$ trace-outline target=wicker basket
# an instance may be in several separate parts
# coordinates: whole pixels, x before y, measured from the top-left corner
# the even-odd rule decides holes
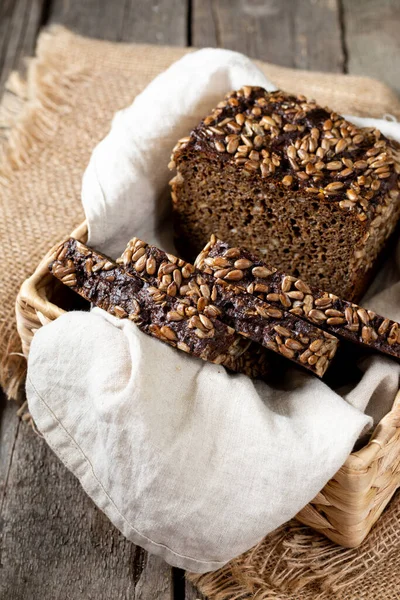
[[[367,445],[350,455],[343,466],[311,503],[306,506],[297,516],[298,520],[324,534],[336,543],[346,547],[357,547],[365,538],[400,484],[400,391],[396,397],[392,410],[380,422]],[[23,354],[27,356],[34,333],[43,325],[57,318],[65,312],[61,306],[66,304],[65,297],[61,299],[66,290],[48,271],[48,265],[58,245],[57,243],[44,258],[32,276],[22,284],[16,303],[17,326],[22,342]],[[70,234],[84,243],[87,239],[87,226],[85,222]]]

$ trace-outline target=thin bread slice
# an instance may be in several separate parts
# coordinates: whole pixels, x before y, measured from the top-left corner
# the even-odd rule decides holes
[[[351,342],[359,344],[400,359],[400,324],[353,303],[342,299],[335,295],[308,284],[299,278],[288,276],[267,264],[248,251],[235,247],[231,247],[225,242],[218,239],[213,235],[208,243],[195,261],[196,268],[225,282],[235,281],[235,285],[244,291],[265,300],[277,308],[283,309],[305,321],[314,324],[328,332]]]
[[[137,238],[133,238],[128,244],[121,258],[116,260],[124,265],[127,272],[139,277],[173,298],[179,297],[198,313],[198,320],[206,326],[210,318],[217,318],[233,328],[243,336],[252,340],[308,369],[320,377],[324,375],[334,357],[338,347],[338,340],[333,336],[285,311],[244,292],[239,287],[221,279],[215,280],[213,275],[196,271],[194,266],[175,256],[167,253]],[[180,319],[180,314],[174,314],[173,318]]]

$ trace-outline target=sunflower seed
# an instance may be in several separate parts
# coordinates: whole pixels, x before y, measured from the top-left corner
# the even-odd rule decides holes
[[[341,311],[334,309],[329,309],[325,310],[325,315],[329,317],[343,317],[343,313]]]
[[[384,335],[387,331],[389,327],[390,323],[390,320],[385,318],[378,329],[378,334],[380,335]]]
[[[279,309],[270,307],[266,309],[267,315],[273,318],[277,318],[278,319],[283,317],[283,313]]]
[[[329,325],[335,326],[336,325],[340,325],[346,322],[344,318],[340,317],[331,317],[327,319],[326,323]]]
[[[106,260],[102,260],[98,262],[92,267],[92,272],[96,273],[100,271],[104,266],[106,262]]]
[[[139,272],[141,272],[145,269],[147,260],[146,257],[146,255],[144,254],[136,261],[134,265],[134,269]]]
[[[291,338],[290,338],[285,341],[285,346],[293,350],[298,351],[303,349],[303,345],[298,341]]]
[[[82,244],[81,242],[77,241],[76,244],[76,248],[79,253],[85,256],[88,256],[91,252],[89,248]],[[63,260],[63,259],[66,255],[68,250],[68,246],[63,246],[57,256],[57,260]]]
[[[329,170],[340,170],[342,167],[342,162],[340,161],[331,161],[326,164],[326,168]]]
[[[291,288],[292,282],[292,278],[286,276],[284,277],[283,277],[281,286],[282,292],[288,292]]]
[[[272,274],[272,271],[265,267],[259,266],[257,266],[252,269],[252,273],[254,277],[265,278]]]
[[[398,324],[396,323],[394,323],[390,330],[389,334],[387,338],[388,343],[390,346],[396,343],[398,338]]]
[[[280,293],[279,295],[279,299],[282,305],[286,308],[292,307],[291,306],[291,301],[289,297],[288,297],[286,293]]]
[[[173,341],[177,340],[177,336],[175,332],[169,327],[165,325],[161,327],[160,330],[161,335],[171,341]]]
[[[235,248],[229,248],[224,252],[224,256],[228,259],[237,258],[240,256],[240,252],[239,249]]]
[[[370,342],[372,338],[371,333],[372,329],[370,328],[372,327],[364,326],[362,328],[361,336],[362,334],[362,339],[364,343],[368,343]]]
[[[213,329],[213,324],[211,320],[206,316],[202,314],[200,314],[200,320],[206,329],[210,330]]]
[[[170,321],[180,321],[184,318],[183,317],[179,312],[175,311],[169,311],[171,312],[167,313],[167,319]]]
[[[189,277],[192,273],[194,268],[190,265],[185,265],[182,269],[182,275],[185,279]]]
[[[225,275],[224,279],[231,281],[239,281],[244,278],[243,277],[244,275],[242,270],[238,269],[233,269],[235,270],[231,270],[227,275]]]
[[[287,292],[288,297],[292,299],[301,300],[304,298],[304,293],[299,291],[291,291]]]
[[[146,251],[144,247],[140,247],[139,249],[132,254],[132,257],[131,259],[134,263],[146,253]]]
[[[88,274],[91,274],[92,272],[93,263],[93,259],[91,258],[87,258],[85,262],[85,269]]]
[[[327,308],[332,305],[332,300],[328,297],[329,298],[323,297],[319,298],[318,297],[315,301],[315,306],[319,308]],[[327,310],[326,313],[327,315]]]
[[[297,280],[294,284],[297,289],[305,294],[311,294],[311,290],[309,286],[304,282],[301,280]]]
[[[234,264],[234,267],[237,269],[242,270],[248,268],[250,268],[253,264],[253,262],[247,259],[243,258],[242,259],[236,260]]]
[[[316,371],[318,375],[322,376],[328,363],[328,359],[326,357],[322,356],[323,357],[320,357],[316,363],[315,368],[316,366]]]
[[[225,269],[220,269],[214,272],[214,277],[218,279],[222,279],[229,273],[231,269],[229,268]]]
[[[151,275],[155,274],[156,270],[156,262],[153,256],[151,256],[147,258],[146,263],[146,272],[150,275]]]
[[[276,325],[275,327],[274,325],[274,330],[280,335],[284,336],[285,337],[289,337],[291,336],[291,332],[286,328],[280,325]]]
[[[70,274],[65,276],[60,280],[69,287],[74,287],[78,284],[77,283],[76,275],[72,274]]]
[[[326,320],[326,318],[325,313],[320,310],[316,309],[313,309],[309,311],[308,316],[312,319],[319,320],[317,321],[322,321]]]
[[[364,325],[369,325],[370,321],[370,319],[366,310],[362,308],[358,308],[357,311],[357,313],[360,319]]]
[[[315,340],[310,344],[309,349],[312,352],[317,352],[321,348],[323,344],[323,340],[319,339]]]
[[[176,285],[178,291],[182,283],[182,276],[181,272],[178,268],[173,271],[173,279]]]
[[[223,257],[216,257],[212,259],[211,259],[213,263],[213,266],[217,266],[221,268],[231,267],[230,261]]]
[[[325,187],[325,190],[329,192],[333,192],[341,190],[344,186],[345,185],[341,182],[332,182]]]
[[[113,313],[119,318],[124,318],[128,316],[128,314],[122,307],[118,306],[114,306]]]
[[[301,363],[305,364],[312,355],[312,353],[310,349],[308,349],[300,355],[299,359]]]
[[[256,283],[254,287],[254,291],[256,292],[268,294],[269,288],[267,285],[259,283]]]

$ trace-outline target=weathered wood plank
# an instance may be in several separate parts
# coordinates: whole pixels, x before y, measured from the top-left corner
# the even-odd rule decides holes
[[[2,96],[4,85],[11,71],[20,69],[23,57],[33,54],[38,29],[39,29],[45,7],[45,0],[1,0],[0,5],[0,97]]]
[[[381,0],[377,2],[373,0],[343,0],[343,14],[344,38],[348,55],[347,64],[349,73],[372,76],[386,83],[400,92],[400,70],[399,66],[400,48],[400,2],[396,0]]]
[[[128,0],[125,15],[122,32],[122,40],[127,41],[182,46],[187,45],[187,28],[188,6],[187,0]]]
[[[52,0],[50,7],[48,18],[48,24],[59,23],[72,30],[85,36],[94,37],[111,41],[121,41],[123,24],[126,7],[126,0],[114,0],[111,2],[107,2],[99,0]]]
[[[300,0],[296,2],[289,0],[193,0],[191,32],[192,44],[199,47],[207,46],[228,48],[242,52],[250,56],[285,66],[314,70],[321,70],[343,72],[345,55],[342,48],[340,22],[337,0]],[[185,600],[203,600],[203,596],[189,582],[185,581]]]
[[[185,600],[206,600],[204,596],[198,592],[195,588],[190,582],[186,581],[185,586]]]
[[[110,2],[98,0],[53,0],[50,11],[49,18],[50,23],[60,23],[83,35],[114,41],[136,42],[162,44],[185,45],[187,38],[187,0],[114,0]]]
[[[302,69],[336,72],[344,72],[345,57],[342,45],[339,6],[340,0],[302,0],[295,4],[296,8],[294,15],[294,36],[295,40],[294,57],[294,67]]]
[[[0,516],[2,506],[4,502],[6,492],[8,477],[10,471],[14,450],[15,444],[20,423],[16,414],[17,406],[14,402],[8,402],[0,389]]]
[[[1,517],[3,528],[1,556],[0,598],[11,600],[55,600],[61,600],[82,597],[86,600],[125,600],[130,597],[139,600],[173,600],[171,569],[158,559],[151,557],[128,541],[115,529],[82,490],[79,483],[64,467],[44,442],[27,425],[21,425],[15,445]]]
[[[155,556],[152,556],[146,553],[145,565],[140,578],[137,583],[135,590],[135,600],[148,600],[152,599],[163,600],[182,600],[174,594],[174,587],[172,581],[172,569],[161,559]]]
[[[295,3],[290,0],[193,0],[193,8],[192,39],[195,46],[215,46],[228,48],[242,52],[248,55],[284,66],[315,70],[321,70],[343,72],[344,56],[341,40],[340,17],[338,0],[299,0]]]
[[[3,428],[0,432],[3,451],[0,466],[2,510],[0,517],[3,528],[1,555],[0,597],[10,600],[47,600],[83,597],[90,600],[133,598],[137,600],[182,600],[183,593],[174,595],[173,570],[161,560],[151,556],[125,539],[87,497],[76,480],[63,466],[42,440],[36,437],[27,425],[20,424],[15,415],[15,406],[9,405],[2,418]],[[48,23],[58,22],[82,34],[105,39],[154,43],[185,44],[187,36],[187,0],[152,2],[144,0],[115,0],[111,2],[96,0],[55,0],[51,2],[43,0]],[[14,34],[6,39],[11,20],[14,28],[18,24],[21,30],[31,32],[32,16],[26,25],[26,6],[37,9],[38,0],[30,7],[30,0],[17,0],[0,6],[0,48],[13,69],[17,65],[17,38]],[[30,46],[25,45],[20,54],[30,53],[34,46],[34,34]],[[38,25],[43,15],[40,10]]]

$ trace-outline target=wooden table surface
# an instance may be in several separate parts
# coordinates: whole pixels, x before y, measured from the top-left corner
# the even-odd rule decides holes
[[[70,0],[0,0],[0,94],[11,70],[21,68],[22,57],[33,53],[37,36],[43,26],[58,22],[84,35],[116,41],[163,44],[226,47],[285,66],[375,76],[400,91],[400,0]],[[87,497],[76,480],[28,426],[18,420],[15,405],[2,399],[0,410],[0,600],[123,600],[194,600],[200,596],[184,579],[182,570],[174,569],[124,539]]]

